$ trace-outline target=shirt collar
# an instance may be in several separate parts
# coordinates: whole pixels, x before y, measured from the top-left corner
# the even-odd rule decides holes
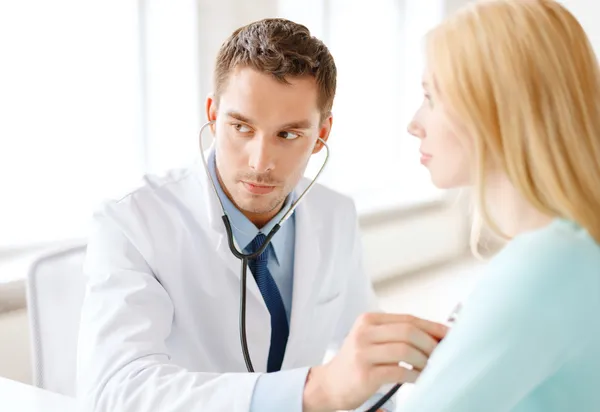
[[[234,237],[237,243],[245,250],[246,250],[254,238],[260,233],[267,235],[289,209],[292,204],[294,196],[294,192],[290,193],[286,199],[282,208],[263,228],[259,230],[233,203],[225,193],[219,182],[217,175],[215,153],[213,149],[210,154],[208,160],[209,171],[216,187],[217,193],[225,211],[230,220]],[[283,224],[279,231],[273,238],[271,242],[277,263],[279,264],[280,260],[279,256],[284,252],[287,237],[283,233],[288,230],[290,225]]]

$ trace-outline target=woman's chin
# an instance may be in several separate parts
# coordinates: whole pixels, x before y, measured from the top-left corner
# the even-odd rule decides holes
[[[456,179],[449,179],[448,176],[437,176],[433,173],[430,172],[431,180],[434,186],[439,189],[453,189],[468,186],[468,183],[461,182]]]

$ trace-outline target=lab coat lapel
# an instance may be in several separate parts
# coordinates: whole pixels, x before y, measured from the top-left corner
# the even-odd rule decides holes
[[[316,298],[316,292],[319,288],[322,281],[319,271],[320,262],[321,222],[319,218],[319,211],[314,209],[314,204],[310,202],[310,193],[299,205],[295,211],[296,227],[292,308],[289,337],[284,360],[283,368],[293,367],[297,356],[301,353],[307,328],[311,325],[314,302]]]

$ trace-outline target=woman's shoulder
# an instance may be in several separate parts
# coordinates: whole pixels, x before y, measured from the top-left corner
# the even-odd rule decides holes
[[[575,223],[562,219],[556,219],[547,226],[538,230],[526,233],[517,237],[494,259],[498,264],[511,265],[516,269],[531,271],[538,271],[542,270],[546,273],[562,273],[566,271],[600,275],[600,245],[591,237],[587,231]]]
[[[546,227],[517,237],[506,246],[488,265],[489,280],[497,290],[501,289],[511,294],[511,298],[523,301],[525,307],[535,308],[537,303],[562,308],[565,312],[574,311],[580,314],[583,307],[600,314],[600,247],[586,231],[573,222],[557,219]]]

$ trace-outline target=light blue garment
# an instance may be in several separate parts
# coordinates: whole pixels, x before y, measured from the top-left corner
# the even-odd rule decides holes
[[[464,303],[455,325],[433,354],[428,365],[405,402],[396,409],[403,412],[533,412],[600,411],[600,305],[600,248],[586,231],[569,221],[557,219],[544,228],[518,236],[505,247],[488,265],[478,285]]]
[[[269,412],[273,411],[302,412],[302,400],[305,383],[309,367],[261,375],[256,384],[251,405],[250,412]],[[269,254],[267,266],[279,289],[287,314],[290,323],[293,289],[293,274],[295,243],[295,218],[293,213],[273,238],[269,250]],[[218,179],[214,151],[208,158],[209,171],[217,189],[218,195],[230,220],[234,237],[238,245],[247,253],[247,248],[259,232],[267,235],[289,209],[293,201],[293,192],[286,200],[280,212],[264,227],[259,230],[232,202],[223,191]],[[375,402],[383,395],[379,394],[369,401],[369,405]],[[386,411],[393,409],[393,401],[386,403]]]

